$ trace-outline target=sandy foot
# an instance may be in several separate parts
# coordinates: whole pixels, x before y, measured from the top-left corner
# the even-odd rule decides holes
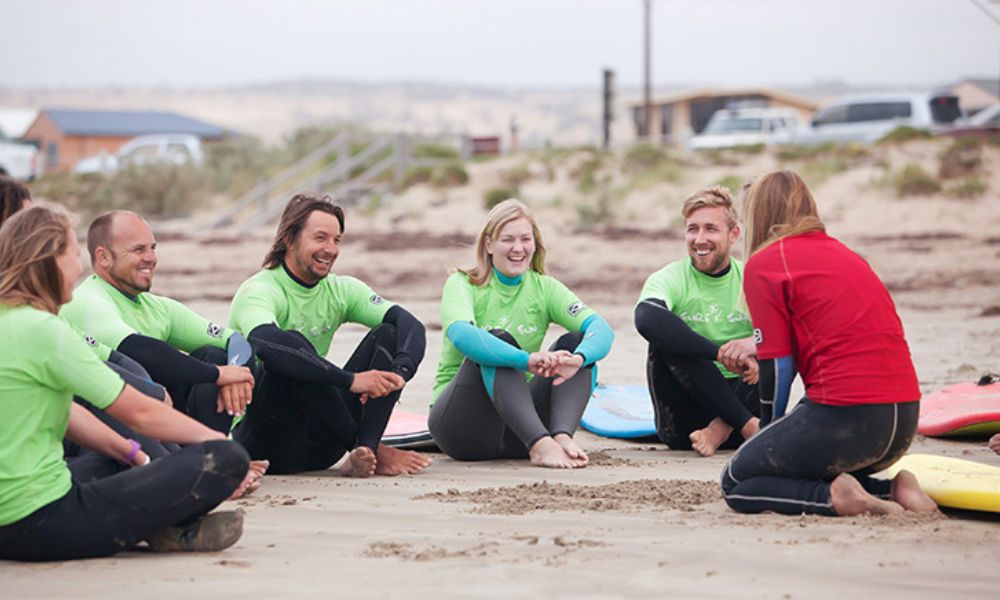
[[[376,456],[375,474],[381,475],[392,476],[403,474],[414,474],[430,466],[432,459],[428,456],[417,452],[399,449],[380,444]]]

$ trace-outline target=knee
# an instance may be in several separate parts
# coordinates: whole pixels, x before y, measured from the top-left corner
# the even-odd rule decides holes
[[[397,333],[395,325],[388,323],[382,323],[372,329],[370,334],[381,344],[395,344]]]
[[[207,469],[224,478],[242,481],[249,467],[249,455],[242,445],[234,441],[226,440],[214,440],[205,443],[205,462]]]
[[[490,333],[496,337],[520,349],[520,346],[513,336],[505,330],[497,328],[498,329],[491,329]]]
[[[581,332],[568,332],[559,337],[550,349],[553,350],[560,350],[573,351],[582,342],[584,334]]]
[[[228,361],[228,356],[226,350],[212,346],[203,346],[190,353],[190,356],[204,362],[219,365],[225,365]]]

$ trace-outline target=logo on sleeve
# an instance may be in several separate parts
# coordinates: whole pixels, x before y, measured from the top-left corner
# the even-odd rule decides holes
[[[581,301],[577,301],[570,304],[567,308],[567,313],[571,316],[576,316],[588,306]]]
[[[384,298],[377,294],[373,294],[369,299],[370,302],[374,305],[379,305],[383,303],[384,302]]]
[[[753,331],[753,339],[756,344],[761,344],[763,340],[762,332],[760,328],[755,328]]]
[[[220,338],[222,334],[222,327],[214,322],[210,322],[207,328],[207,334],[214,338]]]
[[[92,346],[96,346],[97,342],[95,338],[89,335],[85,335],[84,340],[88,345]]]

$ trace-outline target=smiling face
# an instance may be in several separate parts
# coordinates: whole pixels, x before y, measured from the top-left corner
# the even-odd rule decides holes
[[[111,226],[109,247],[98,247],[94,267],[95,273],[117,289],[131,297],[150,290],[157,263],[156,244],[152,229],[144,219],[131,213],[123,213],[115,216]]]
[[[535,239],[532,226],[529,220],[523,216],[508,223],[501,228],[494,239],[486,239],[486,248],[491,257],[493,265],[503,275],[514,278],[519,276],[531,268],[531,264],[535,251]]]
[[[68,303],[72,298],[72,292],[79,277],[82,272],[82,265],[80,257],[80,247],[74,231],[70,229],[67,234],[68,236],[67,245],[63,253],[56,257],[56,265],[60,272],[62,281],[61,299],[60,303]]]
[[[284,260],[286,267],[300,280],[310,285],[317,283],[331,273],[333,265],[339,255],[341,238],[341,227],[336,215],[317,210],[309,214],[304,226],[293,241],[288,244]]]
[[[686,220],[686,239],[689,255],[696,269],[707,274],[715,274],[728,267],[731,256],[732,246],[739,236],[739,224],[731,228],[727,225],[726,208],[719,206],[709,206],[694,210]]]

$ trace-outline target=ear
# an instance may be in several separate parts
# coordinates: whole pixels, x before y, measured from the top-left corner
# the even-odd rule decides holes
[[[111,265],[112,259],[111,252],[107,248],[102,246],[98,246],[95,251],[96,256],[95,265],[99,265],[103,267],[107,267]]]
[[[487,254],[491,255],[493,254],[494,244],[492,239],[487,235],[484,239]]]
[[[739,223],[735,224],[730,231],[730,241],[735,242],[739,237],[741,233],[741,228]]]

